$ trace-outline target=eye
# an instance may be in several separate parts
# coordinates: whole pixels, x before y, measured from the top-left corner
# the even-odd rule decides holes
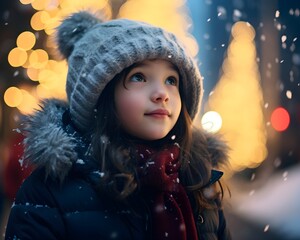
[[[171,76],[166,79],[166,83],[170,85],[178,86],[178,81],[176,77]]]
[[[136,73],[132,75],[129,80],[133,82],[145,82],[146,81],[144,75],[140,73]]]

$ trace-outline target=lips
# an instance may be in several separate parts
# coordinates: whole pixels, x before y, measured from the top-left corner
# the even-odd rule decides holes
[[[170,116],[170,114],[168,110],[164,109],[157,109],[155,110],[154,110],[150,112],[145,113],[146,116],[157,116],[159,117]]]

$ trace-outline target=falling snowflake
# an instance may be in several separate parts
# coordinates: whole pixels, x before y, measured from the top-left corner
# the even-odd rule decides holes
[[[280,158],[276,158],[274,161],[274,165],[277,169],[281,164],[281,159]]]
[[[236,20],[236,18],[238,18],[242,17],[242,14],[240,10],[236,9],[235,8],[233,14]]]
[[[293,64],[298,65],[296,66],[300,66],[300,54],[293,54],[292,59]]]
[[[264,108],[268,109],[267,108],[269,107],[269,103],[265,103]]]
[[[286,93],[286,95],[288,99],[292,99],[292,92],[289,90],[287,90]]]
[[[285,182],[287,180],[288,172],[289,171],[284,171],[282,176]]]
[[[99,175],[100,177],[104,177],[105,173],[103,172],[97,171],[93,171],[93,173]]]
[[[111,232],[110,237],[112,239],[114,239],[118,237],[118,233],[114,231],[115,232]]]
[[[109,142],[108,137],[104,135],[100,137],[101,142],[104,144]]]
[[[264,232],[267,232],[268,231],[270,226],[268,225],[266,225],[264,229]]]
[[[179,228],[181,231],[185,231],[186,229],[185,224],[180,224]]]
[[[290,47],[290,51],[293,52],[295,51],[296,47],[296,46],[293,42]]]
[[[24,158],[21,158],[18,160],[21,167],[23,167],[24,162]]]
[[[222,6],[218,6],[217,9],[218,14],[216,15],[220,18],[218,19],[226,19],[227,12],[225,8]]]
[[[85,163],[82,159],[78,159],[76,162],[76,163],[81,164],[85,164]]]
[[[275,25],[278,31],[280,31],[282,29],[282,25],[280,23],[276,23]]]
[[[19,71],[15,71],[13,75],[15,77],[19,75]]]
[[[207,40],[211,37],[210,36],[208,33],[205,33],[203,36],[204,39]]]
[[[18,128],[11,130],[14,131],[18,133],[21,133],[21,130]]]
[[[155,207],[155,212],[162,212],[164,209],[163,205],[160,204]]]

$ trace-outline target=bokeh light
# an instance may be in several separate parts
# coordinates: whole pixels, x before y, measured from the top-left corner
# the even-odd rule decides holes
[[[194,56],[196,56],[198,52],[198,45],[195,38],[188,32],[190,26],[192,26],[191,21],[184,6],[185,2],[184,0],[150,0],[130,0],[123,4],[119,13],[119,18],[127,18],[136,20],[145,21],[154,25],[162,27],[176,34],[176,35],[182,42],[186,47],[187,50]]]
[[[30,4],[34,1],[36,0],[19,0],[20,2],[21,3],[25,5]]]
[[[21,88],[22,96],[22,102],[17,106],[20,111],[28,113],[30,108],[36,107],[33,98],[37,102],[44,98],[48,98],[53,97],[61,99],[66,99],[65,87],[67,72],[67,65],[65,60],[57,59],[51,59],[58,56],[50,53],[57,53],[57,48],[55,38],[55,30],[60,24],[63,18],[77,11],[87,9],[99,16],[103,16],[104,19],[110,19],[112,15],[112,9],[108,0],[88,0],[84,1],[80,0],[20,0],[20,3],[26,5],[30,4],[35,11],[30,20],[31,27],[38,33],[42,31],[46,34],[47,38],[44,45],[45,49],[33,49],[37,40],[35,34],[29,31],[20,34],[17,40],[17,47],[11,50],[8,59],[10,65],[14,67],[21,67],[26,68],[25,72],[30,80],[34,81],[38,84],[33,87],[32,91],[28,91]],[[187,32],[191,25],[191,21],[184,6],[185,0],[166,0],[162,2],[157,0],[150,1],[140,0],[130,0],[121,6],[119,17],[125,17],[144,21],[164,27],[178,35],[195,57],[198,51],[198,46],[196,40]]]
[[[20,48],[16,47],[11,50],[8,55],[8,61],[11,66],[15,67],[19,67],[26,63],[27,59],[28,56],[26,51]]]
[[[208,110],[218,112],[222,119],[222,126],[220,132],[232,150],[229,153],[230,163],[233,171],[240,171],[246,168],[253,168],[258,166],[267,156],[266,139],[267,138],[263,114],[263,101],[262,92],[260,84],[260,77],[256,60],[256,50],[254,40],[255,32],[252,26],[246,22],[236,22],[232,28],[232,38],[227,50],[227,54],[222,67],[222,75],[208,102]]]
[[[25,31],[18,36],[17,41],[17,46],[22,49],[24,50],[28,50],[32,49],[32,48],[35,44],[36,43],[36,39],[35,35],[31,32],[27,31]]]
[[[12,107],[16,107],[20,105],[23,99],[23,95],[20,89],[16,87],[11,87],[7,89],[4,94],[4,101],[8,106]]]
[[[45,67],[47,63],[49,58],[48,54],[45,50],[41,49],[37,49],[37,50],[32,51],[29,57],[29,64],[34,68],[39,69]]]
[[[222,125],[222,119],[219,113],[218,113],[214,111],[208,111],[202,116],[201,120],[202,128],[208,132],[214,133],[219,131],[221,129]]]
[[[50,17],[49,13],[45,11],[40,11],[38,12],[37,12],[32,16],[31,21],[30,23],[32,28],[37,31],[45,29],[47,21],[49,21]]]
[[[22,114],[30,114],[32,111],[40,108],[38,104],[38,102],[35,96],[34,96],[29,92],[27,90],[21,89],[22,96],[23,100],[17,107]]]
[[[271,124],[272,126],[275,130],[280,132],[283,131],[287,129],[290,123],[290,116],[288,112],[285,108],[281,107],[278,107],[272,112],[271,117]]]

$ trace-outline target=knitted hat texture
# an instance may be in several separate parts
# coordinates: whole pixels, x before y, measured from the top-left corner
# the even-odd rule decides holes
[[[179,70],[183,85],[186,97],[186,106],[189,114],[192,119],[196,116],[202,97],[202,81],[199,70],[192,57],[188,55],[186,51],[177,38],[173,34],[162,29],[143,22],[121,19],[104,22],[97,18],[89,12],[80,11],[63,20],[57,31],[57,38],[58,48],[63,56],[68,60],[68,70],[66,90],[70,108],[70,112],[71,118],[77,128],[84,132],[87,130],[94,119],[94,109],[97,103],[98,99],[106,85],[121,71],[135,63],[148,59],[160,59],[167,60],[174,64]]]

